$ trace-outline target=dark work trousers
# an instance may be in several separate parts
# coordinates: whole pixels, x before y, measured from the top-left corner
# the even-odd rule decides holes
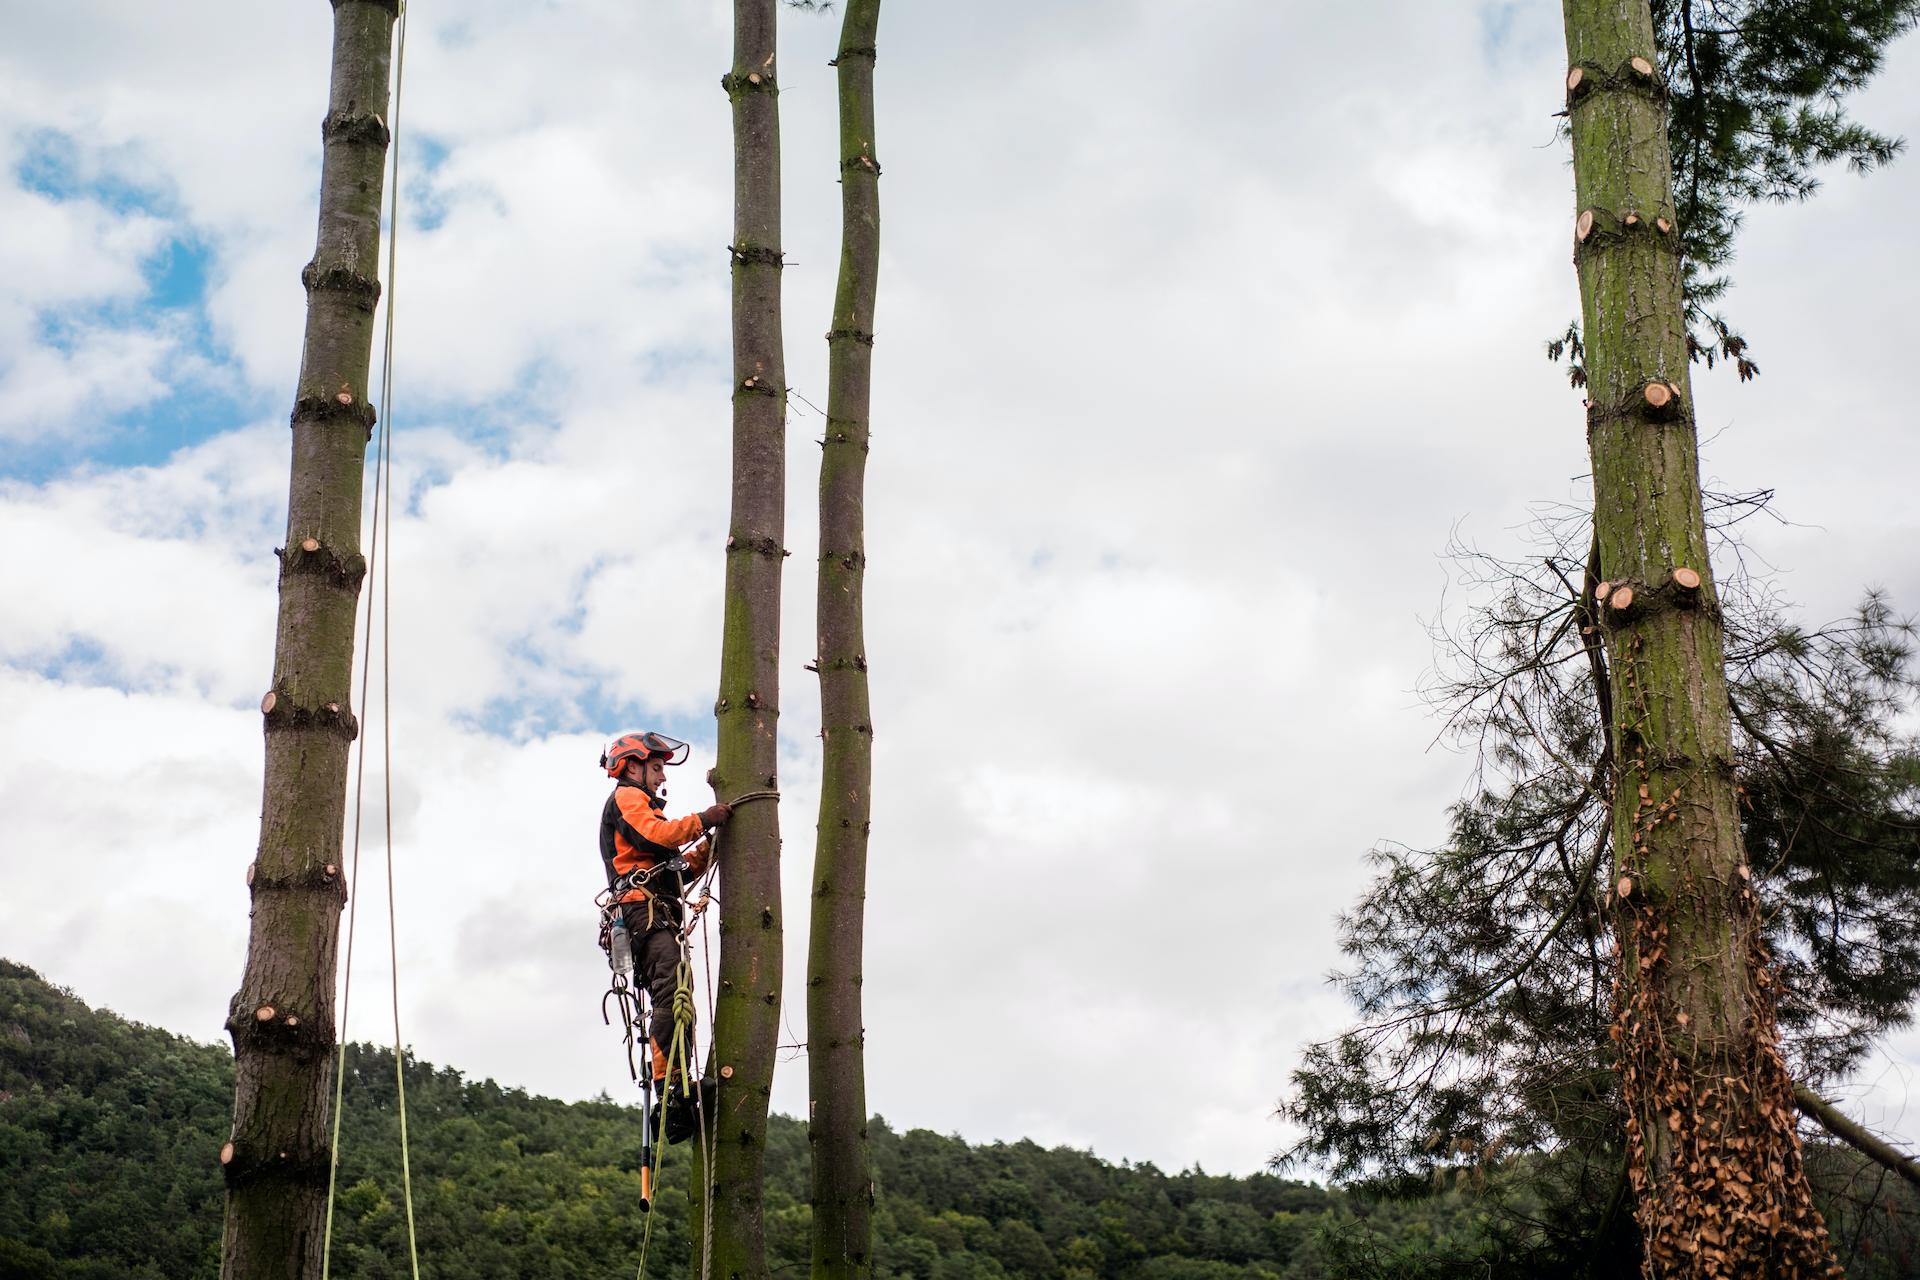
[[[637,976],[648,992],[651,1006],[648,1034],[653,1046],[651,1057],[654,1080],[665,1079],[674,1030],[673,1002],[677,986],[677,971],[680,954],[677,926],[679,915],[677,904],[656,901],[624,904],[622,910],[630,933]],[[685,1049],[689,1065],[695,1067],[690,1027]],[[649,906],[652,910],[651,927],[649,923]]]

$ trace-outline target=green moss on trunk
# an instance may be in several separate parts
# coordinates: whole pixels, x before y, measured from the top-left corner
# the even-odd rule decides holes
[[[875,145],[873,81],[880,0],[848,0],[838,52],[842,242],[839,278],[829,339],[830,358],[827,415],[820,476],[820,549],[817,577],[817,666],[821,687],[823,773],[816,843],[807,1004],[812,1168],[812,1271],[817,1280],[863,1280],[873,1274],[873,1187],[869,1163],[861,990],[873,734],[864,637],[864,475],[868,452],[872,346],[879,260],[879,165]]]
[[[1734,786],[1722,636],[1702,513],[1665,109],[1647,0],[1565,0],[1577,212],[1573,239],[1581,290],[1590,398],[1588,421],[1604,629],[1609,659],[1619,784],[1614,803],[1615,917],[1621,946],[1615,1024],[1634,1188],[1648,1276],[1810,1275],[1831,1266],[1830,1246],[1807,1192],[1753,894],[1744,865]]]
[[[318,565],[358,566],[363,466],[370,413],[366,410],[387,134],[385,122],[395,7],[385,0],[337,0],[316,249],[303,277],[310,299],[295,402],[288,521],[270,702],[264,702],[265,779],[247,963],[228,1018],[236,1056],[235,1099],[221,1273],[230,1280],[307,1277],[320,1269],[332,1058],[314,1046],[332,1043],[338,919],[343,899],[339,874],[349,747],[355,728],[349,697],[359,573],[308,571]]]
[[[735,147],[735,218],[732,257],[734,383],[732,477],[714,784],[722,799],[777,786],[778,655],[784,528],[785,379],[781,327],[781,248],[775,0],[735,0],[734,65],[722,80],[731,100]],[[711,1213],[711,1276],[752,1280],[766,1276],[763,1173],[768,1105],[780,1024],[783,955],[777,803],[761,802],[740,807],[726,829],[718,859],[722,909],[709,1075],[717,1081],[715,1104],[707,1114],[712,1128],[711,1205],[704,1205],[704,1180],[696,1177],[694,1214]],[[702,1275],[702,1259],[696,1250],[692,1272]]]

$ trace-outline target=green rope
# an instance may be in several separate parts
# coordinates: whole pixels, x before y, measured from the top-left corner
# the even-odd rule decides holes
[[[368,562],[378,561],[382,573],[383,767],[386,798],[385,841],[395,1065],[403,1183],[411,1275],[416,1280],[420,1276],[410,1165],[410,1149],[404,1078],[404,1054],[399,1015],[396,913],[393,876],[390,598],[390,557],[378,557],[382,532],[391,535],[390,481],[391,471],[391,396],[399,216],[399,122],[406,42],[407,0],[402,0],[398,8],[390,137],[392,176],[389,187],[388,261],[379,420],[379,431]],[[323,1239],[322,1280],[329,1276],[339,1161],[347,1038],[345,1034],[349,1005],[358,893],[350,896],[330,1146],[328,1191]],[[357,759],[350,885],[357,890],[362,823],[365,758],[364,743]],[[367,706],[372,644],[363,655],[361,706]],[[373,598],[367,593],[367,633],[371,635]]]
[[[399,4],[392,131],[393,165],[383,361],[381,418],[388,423],[380,460],[384,485],[390,495],[382,515],[390,550],[382,565],[383,737],[384,818],[387,854],[386,865],[397,1112],[411,1279],[420,1280],[414,1200],[411,1185],[410,1152],[398,981],[397,930],[394,886],[391,701],[391,471],[392,465],[390,396],[396,310],[398,214],[400,196],[399,121],[405,57],[408,3],[403,0]]]
[[[695,1007],[690,978],[690,966],[683,960],[676,975],[677,985],[673,1000],[672,1008],[675,1024],[676,1040],[690,1031],[695,1019]],[[684,1066],[684,1051],[681,1059]]]
[[[658,1171],[666,1145],[666,1091],[677,1072],[682,1088],[692,1092],[692,1074],[689,1062],[696,1009],[693,990],[693,975],[688,944],[682,940],[681,955],[676,967],[676,986],[672,1001],[673,1031],[667,1054],[667,1075],[661,1082],[661,1103],[656,1109],[657,1130],[653,1147],[653,1194],[648,1203],[636,1280],[644,1280],[654,1217],[654,1207],[659,1197]]]

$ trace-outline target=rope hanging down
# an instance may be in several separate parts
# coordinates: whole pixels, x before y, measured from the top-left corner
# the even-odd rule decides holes
[[[696,1007],[691,938],[697,927],[702,937],[702,955],[710,961],[705,914],[715,898],[708,886],[717,869],[719,829],[700,838],[712,842],[715,857],[699,880],[681,894],[688,914],[676,932],[679,951],[671,1009],[673,1030],[666,1055],[667,1074],[659,1107],[653,1105],[651,1064],[643,1071],[634,1058],[636,1043],[646,1044],[647,1013],[642,1001],[646,988],[628,983],[632,965],[631,945],[613,889],[595,896],[601,915],[601,945],[606,949],[613,974],[609,989],[602,997],[602,1020],[611,1023],[607,1002],[611,998],[621,1014],[623,1039],[630,1075],[643,1092],[642,1207],[645,1218],[635,1280],[644,1280],[653,1226],[659,1164],[668,1141],[664,1088],[675,1076],[691,1098],[706,1184],[703,1202],[700,1278],[707,1280],[711,1272],[714,1134],[707,1124],[705,1089],[694,1084]],[[770,789],[745,793],[726,803],[732,808],[760,800],[779,800],[779,791]],[[684,855],[698,845],[698,840],[670,862],[658,866],[685,866]],[[709,1026],[713,1017],[710,969],[707,994]]]
[[[608,992],[602,998],[603,1020],[608,1021],[607,1000],[613,999],[622,1016],[623,1039],[630,1074],[642,1091],[642,1210],[645,1217],[636,1277],[644,1280],[652,1233],[660,1162],[668,1144],[666,1090],[676,1077],[691,1097],[700,1144],[709,1173],[708,1200],[712,1197],[710,1146],[704,1114],[704,1091],[692,1085],[697,1057],[693,1030],[696,1020],[691,938],[696,928],[701,930],[703,953],[706,945],[705,915],[714,898],[707,886],[715,868],[711,867],[682,898],[688,914],[676,932],[678,951],[671,1008],[673,1031],[665,1054],[666,1072],[660,1105],[654,1106],[651,1060],[643,1070],[634,1060],[635,1043],[648,1043],[646,1029],[650,1020],[643,1000],[645,985],[629,985],[627,978],[632,969],[631,939],[623,923],[621,904],[611,888],[595,897],[601,913],[601,945],[606,949],[613,974]],[[696,840],[671,862],[683,865],[686,854],[701,842]],[[708,1274],[707,1252],[703,1249],[702,1278]]]
[[[405,1212],[412,1280],[420,1276],[411,1172],[399,999],[392,812],[391,653],[391,553],[382,554],[382,544],[391,542],[391,393],[394,344],[398,238],[400,114],[406,44],[407,0],[400,0],[397,19],[393,98],[390,113],[390,160],[386,305],[368,564],[379,573],[381,585],[382,727],[385,850],[394,1056]],[[366,747],[364,737],[358,745],[353,808],[353,840],[350,859],[348,916],[330,1145],[328,1189],[322,1259],[322,1280],[329,1277],[343,1106],[347,1017],[350,1005],[358,894]],[[369,590],[365,626],[368,646],[363,654],[360,706],[369,706],[373,597]]]

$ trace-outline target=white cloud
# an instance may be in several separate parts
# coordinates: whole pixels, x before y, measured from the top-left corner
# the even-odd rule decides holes
[[[168,367],[176,357],[178,343],[172,335],[86,325],[60,345],[30,341],[14,350],[13,357],[0,366],[0,438],[24,439],[72,427],[96,416],[115,413],[155,399],[168,387]]]
[[[0,437],[0,446],[51,434],[98,435],[96,419],[154,398],[169,384],[172,364],[185,361],[179,333],[170,327],[148,330],[104,318],[100,309],[142,298],[147,290],[142,264],[163,245],[173,229],[165,219],[140,211],[121,211],[85,194],[57,197],[24,184],[18,173],[28,157],[25,137],[0,131],[0,225],[8,229],[0,245]],[[9,123],[0,106],[0,128]]]
[[[285,506],[284,431],[263,428],[226,435],[181,455],[166,467],[80,473],[37,489],[15,485],[0,487],[0,544],[33,551],[0,558],[0,594],[11,606],[0,621],[0,659],[29,668],[56,661],[76,644],[99,654],[100,677],[119,687],[201,694],[219,705],[252,703],[267,685],[273,630],[270,595],[276,576],[274,510]]]
[[[868,622],[878,753],[866,992],[872,1102],[896,1125],[1089,1145],[1104,1156],[1247,1171],[1285,1141],[1270,1115],[1300,1042],[1338,1027],[1345,1010],[1320,981],[1375,841],[1432,839],[1467,776],[1414,696],[1455,521],[1490,545],[1512,538],[1532,499],[1578,494],[1586,467],[1578,406],[1538,347],[1574,310],[1564,153],[1551,143],[1561,56],[1551,13],[1523,15],[1495,58],[1468,17],[1443,5],[1315,14],[1249,5],[1211,22],[1136,2],[1090,26],[1062,5],[915,7],[884,32],[879,75],[885,242],[869,502]],[[400,268],[393,639],[400,958],[409,1037],[426,1057],[566,1097],[620,1089],[625,1070],[596,1010],[602,964],[591,943],[601,736],[625,725],[583,723],[608,703],[699,724],[714,696],[727,487],[725,15],[598,3],[569,17],[509,4],[413,15],[402,150],[438,163],[409,171]],[[0,545],[43,550],[0,558],[0,667],[9,952],[121,1011],[211,1038],[240,969],[259,784],[258,693],[268,678],[288,436],[281,422],[230,432],[148,468],[88,470],[0,487]],[[142,10],[36,8],[0,65],[0,138],[48,128],[87,141],[80,159],[164,193],[166,219],[61,200],[43,235],[79,264],[69,280],[10,237],[22,284],[0,272],[0,317],[139,293],[142,255],[177,230],[212,249],[207,320],[252,392],[290,390],[304,316],[296,273],[310,252],[326,25],[315,13],[239,15],[186,82],[169,55],[207,37]],[[1736,300],[1768,372],[1750,388],[1703,380],[1701,401],[1737,427],[1714,444],[1708,470],[1781,486],[1791,514],[1824,527],[1761,534],[1810,606],[1842,609],[1862,580],[1919,600],[1897,322],[1914,251],[1897,218],[1919,170],[1908,165],[1800,208],[1754,215]],[[824,408],[823,344],[836,259],[830,21],[789,18],[784,56],[789,381]],[[811,582],[817,417],[797,410],[790,427],[782,712],[789,1023],[800,1031],[808,852],[817,796]],[[128,873],[181,921],[182,961],[164,975],[140,971],[141,946],[73,904],[78,863],[14,852],[80,849],[103,827],[144,833]],[[353,1035],[383,1035],[381,871],[364,867]],[[36,423],[81,425],[127,377],[103,357],[67,380],[35,374]],[[102,786],[92,745],[157,743],[137,777]],[[804,1110],[804,1066],[783,1067],[776,1105]],[[700,760],[674,781],[676,808],[702,795]],[[1889,99],[1874,118],[1911,129],[1914,107]],[[101,342],[177,337],[120,328]]]

